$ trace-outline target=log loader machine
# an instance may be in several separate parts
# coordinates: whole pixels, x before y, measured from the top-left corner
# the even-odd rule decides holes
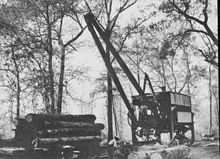
[[[172,144],[172,143],[176,138],[180,142],[184,143],[185,142],[189,143],[194,143],[194,128],[193,115],[191,108],[191,100],[189,96],[180,93],[161,91],[163,92],[155,92],[152,85],[147,73],[145,73],[144,85],[143,89],[139,84],[119,54],[116,50],[113,45],[107,37],[104,30],[96,19],[92,13],[87,13],[84,17],[90,32],[101,55],[106,67],[108,70],[120,95],[124,102],[128,110],[128,116],[131,122],[130,122],[132,134],[132,142],[133,146],[142,145],[159,142],[157,143],[163,144],[162,136],[165,132],[169,134],[170,140],[168,144]],[[132,103],[130,103],[113,67],[108,61],[107,55],[97,34],[98,33],[104,42],[108,47],[114,58],[118,63],[138,93],[138,95],[132,97]],[[145,86],[148,81],[148,83],[152,93],[145,93]],[[139,113],[137,117],[134,112],[134,107],[138,107]],[[185,134],[191,131],[191,137],[187,138]]]

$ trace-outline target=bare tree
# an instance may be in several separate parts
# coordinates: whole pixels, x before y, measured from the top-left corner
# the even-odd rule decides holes
[[[62,100],[65,75],[65,59],[67,54],[76,51],[76,47],[72,44],[81,36],[86,27],[82,25],[80,16],[82,16],[83,11],[81,7],[80,1],[31,1],[27,0],[23,1],[18,0],[10,3],[2,7],[1,17],[3,17],[10,12],[11,17],[7,19],[3,19],[2,28],[7,28],[7,32],[16,43],[16,47],[23,51],[24,55],[32,61],[31,66],[27,66],[27,68],[36,73],[34,74],[28,73],[28,75],[35,75],[31,78],[28,77],[29,81],[25,80],[25,82],[29,88],[33,88],[32,92],[37,93],[41,92],[47,113],[61,113],[63,98]],[[69,36],[67,40],[63,41],[65,27],[64,22],[69,20],[72,20],[73,24],[76,29],[73,29],[72,33],[76,36]],[[58,62],[60,65],[60,70],[58,70],[53,66]],[[58,83],[56,75],[59,71],[59,81]],[[31,85],[37,86],[39,87],[34,87]]]
[[[207,49],[203,50],[199,48],[197,48],[197,49],[205,59],[208,63],[210,63],[217,68],[218,68],[217,51],[218,42],[218,38],[217,34],[209,25],[209,21],[211,16],[213,16],[209,13],[214,11],[209,9],[210,4],[209,0],[196,1],[182,0],[166,0],[161,4],[160,9],[161,10],[175,20],[179,19],[177,20],[184,22],[186,22],[182,24],[185,25],[185,31],[178,34],[180,37],[181,35],[183,40],[186,35],[193,33],[198,33],[196,34],[201,35],[204,42],[207,47]],[[212,51],[208,50],[212,49]]]

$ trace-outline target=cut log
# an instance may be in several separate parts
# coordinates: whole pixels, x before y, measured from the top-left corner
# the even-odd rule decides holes
[[[44,122],[44,126],[48,129],[55,128],[74,128],[79,129],[77,128],[82,128],[87,129],[85,128],[92,129],[100,130],[104,129],[104,124],[98,123],[91,123],[75,122],[65,122],[59,121],[56,121],[52,122]]]
[[[168,159],[166,158],[171,159],[175,159],[177,158],[173,158],[173,156],[169,154],[165,151],[161,152],[157,152],[153,153],[150,157],[150,159]],[[180,157],[179,159],[181,159]]]
[[[129,154],[128,159],[188,159],[189,157],[189,148],[186,146],[175,146],[177,147],[165,148],[165,149],[151,150],[147,149],[149,150],[139,149],[138,151],[134,151]]]
[[[184,159],[189,157],[190,151],[189,147],[184,145],[181,146],[171,147],[172,148],[166,149],[167,154],[168,152],[167,156],[172,156],[174,159],[178,158],[179,159]]]
[[[147,153],[150,158],[151,159],[168,159],[166,158],[173,159],[188,159],[189,155],[189,147],[188,147],[184,145],[180,146],[171,147],[166,149],[164,149],[162,150],[149,152]]]
[[[99,136],[81,136],[77,137],[68,137],[52,138],[39,138],[35,139],[32,143],[33,143],[35,147],[49,145],[64,145],[71,144],[69,145],[79,144],[77,143],[83,144],[83,143],[88,145],[89,142],[97,143],[101,141],[101,137]]]
[[[20,118],[16,118],[14,122],[14,123],[16,127],[17,128],[13,131],[15,131],[15,135],[14,139],[17,141],[18,140],[26,140],[24,141],[33,140],[35,137],[36,129],[29,123],[24,119]]]
[[[142,151],[138,151],[136,152],[132,152],[128,155],[128,159],[148,159],[146,153],[147,152]]]
[[[133,146],[133,150],[136,151],[147,151],[160,150],[165,149],[170,147],[166,145],[153,144],[155,145],[149,145],[137,146]]]
[[[95,115],[91,114],[81,115],[55,115],[39,114],[31,114],[31,113],[27,115],[26,114],[25,119],[26,121],[35,123],[35,122],[52,121],[61,121],[78,122],[83,122],[94,123],[94,122],[96,119]]]
[[[15,118],[13,122],[16,127],[19,126],[26,124],[27,124],[27,121],[23,118]]]
[[[91,128],[87,129],[89,128],[58,128],[56,129],[50,129],[42,130],[37,132],[37,136],[40,137],[44,138],[47,137],[51,138],[52,137],[58,137],[75,136],[101,136],[101,132],[102,131]]]
[[[35,132],[31,130],[30,131],[26,130],[28,131],[17,129],[15,131],[15,135],[14,139],[17,141],[20,140],[29,141],[33,140],[36,136],[36,133]]]

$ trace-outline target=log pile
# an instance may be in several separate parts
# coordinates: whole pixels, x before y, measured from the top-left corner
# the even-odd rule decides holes
[[[35,114],[27,114],[24,119],[18,118],[16,119],[15,124],[16,128],[15,133],[15,140],[19,142],[23,142],[25,147],[29,149],[40,147],[57,147],[65,145],[70,145],[78,147],[85,147],[93,145],[99,145],[101,138],[101,130],[104,129],[104,125],[100,123],[95,123],[96,118],[93,114],[83,115],[57,115]]]

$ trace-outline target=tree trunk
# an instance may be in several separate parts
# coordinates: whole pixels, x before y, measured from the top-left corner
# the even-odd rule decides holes
[[[137,62],[137,65],[136,63],[137,69],[137,79],[139,86],[140,84],[140,62],[139,55],[139,51],[137,50],[136,56],[137,60],[136,58]]]
[[[166,89],[168,83],[167,82],[165,69],[164,62],[161,58],[162,70],[162,74],[161,72],[162,76],[161,78],[162,80],[162,88],[163,86],[166,91],[167,87]],[[168,85],[168,87],[169,87],[169,86]]]
[[[50,114],[51,110],[50,109],[50,94],[47,88],[44,88],[44,92],[42,92],[43,104],[44,102],[46,113],[49,114]],[[48,78],[44,76],[43,79],[44,77],[44,84],[47,85],[48,84],[46,78]]]
[[[203,25],[207,32],[209,36],[215,44],[217,47],[218,45],[218,40],[215,36],[212,31],[209,27],[207,23],[206,23]]]
[[[49,10],[49,4],[47,4],[46,9],[46,14],[47,28],[48,40],[47,38],[48,42],[48,47],[47,51],[49,59],[48,60],[49,79],[50,95],[50,106],[51,112],[49,113],[54,114],[55,114],[55,102],[54,91],[55,93],[54,88],[54,80],[53,63],[53,54],[52,37],[52,30],[51,25],[52,25],[50,21]]]
[[[217,91],[213,91],[213,95],[215,100],[216,105],[215,103],[216,109],[216,118],[217,126],[219,126],[219,102],[218,93],[219,83],[217,86]],[[218,83],[218,80],[217,81]]]
[[[20,84],[20,78],[19,67],[16,60],[13,45],[12,48],[12,59],[15,66],[15,74],[14,74],[16,77],[16,103],[17,101],[16,108],[17,108],[16,113],[16,117],[19,117],[20,115],[20,95],[21,91]]]
[[[107,107],[108,116],[107,114],[108,124],[108,141],[112,140],[113,138],[113,126],[112,111],[113,111],[112,106],[113,97],[112,86],[112,80],[109,72],[107,69],[107,75],[108,73],[107,80],[107,96],[108,100]],[[106,51],[108,59],[106,60],[110,63],[108,64],[111,64],[111,60],[109,50],[107,46],[106,47]]]
[[[52,65],[52,57],[53,59],[52,51],[49,55],[49,61],[48,59],[49,65],[48,64],[49,70],[49,79],[50,83],[49,81],[50,85],[50,108],[51,114],[55,114],[55,105],[54,90],[54,77]]]
[[[209,134],[212,134],[212,75],[211,64],[209,67],[209,94],[210,108],[210,125]]]
[[[62,105],[63,89],[63,82],[64,78],[65,64],[65,50],[63,42],[61,38],[59,39],[59,43],[61,50],[61,61],[60,72],[59,85],[58,92],[57,107],[57,114],[61,114],[62,110]]]
[[[16,97],[17,103],[17,109],[16,116],[19,117],[20,117],[20,95],[21,91],[20,84],[20,76],[18,71],[16,77],[17,75],[17,93]]]
[[[186,77],[187,75],[186,79],[187,87],[187,92],[190,97],[191,95],[190,85],[191,75],[190,65],[189,56],[187,51],[184,47],[184,51],[186,62],[187,73]]]

